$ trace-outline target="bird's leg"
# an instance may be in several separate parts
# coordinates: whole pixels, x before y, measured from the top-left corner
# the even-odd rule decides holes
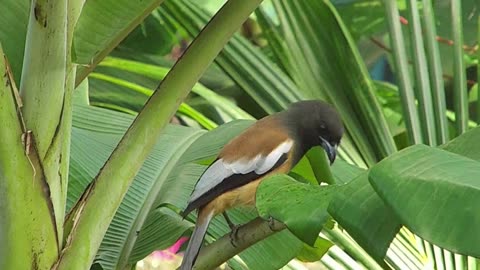
[[[271,216],[269,216],[268,220],[268,224],[269,228],[273,231],[276,231],[275,226],[275,219]]]
[[[223,212],[223,215],[227,223],[231,230],[230,235],[230,241],[232,245],[232,246],[236,247],[236,246],[235,242],[237,238],[238,230],[240,226],[233,223],[230,219],[227,213],[228,212]]]

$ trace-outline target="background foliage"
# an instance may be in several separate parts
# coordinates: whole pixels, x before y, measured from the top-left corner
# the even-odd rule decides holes
[[[197,180],[225,143],[249,126],[254,120],[286,108],[290,103],[304,99],[321,99],[332,103],[341,114],[347,131],[339,150],[340,159],[329,169],[321,148],[310,151],[289,175],[276,176],[264,181],[257,192],[257,209],[234,209],[230,215],[235,223],[244,224],[258,216],[274,217],[288,227],[251,246],[227,262],[231,269],[256,269],[301,268],[299,261],[330,269],[478,269],[480,220],[477,211],[480,186],[480,130],[476,128],[480,117],[480,98],[478,94],[480,22],[478,1],[431,0],[415,1],[345,0],[319,1],[265,0],[233,36],[194,86],[172,118],[165,109],[157,116],[170,122],[162,131],[144,162],[136,160],[140,169],[125,194],[92,256],[94,269],[127,269],[155,251],[171,247],[181,236],[188,236],[194,226],[195,214],[182,219],[180,215]],[[69,150],[68,168],[67,192],[54,201],[57,222],[63,230],[63,216],[66,211],[65,234],[58,242],[65,247],[78,205],[93,186],[93,182],[137,116],[193,40],[225,1],[214,0],[204,1],[181,0],[113,1],[86,1],[76,19],[65,26],[64,55],[64,73],[59,75],[68,87],[58,100],[66,103],[71,97],[71,127],[63,135]],[[11,68],[12,80],[22,89],[37,88],[32,74],[43,74],[31,67],[32,46],[29,42],[29,1],[3,0],[0,4],[9,11],[0,17],[0,41]],[[211,244],[230,231],[222,217],[213,220],[205,240]],[[7,184],[6,168],[11,165],[2,162],[0,180]],[[176,100],[163,99],[164,108],[174,107]],[[192,50],[193,57],[204,58],[200,50]],[[21,90],[23,100],[29,98],[28,90]],[[180,73],[178,78],[190,78],[192,74]],[[40,198],[38,186],[30,192]],[[128,166],[132,161],[125,157],[123,165]],[[270,200],[274,192],[279,200]],[[67,12],[67,19],[76,17]],[[64,116],[69,110],[59,110]],[[45,213],[52,210],[42,206]]]

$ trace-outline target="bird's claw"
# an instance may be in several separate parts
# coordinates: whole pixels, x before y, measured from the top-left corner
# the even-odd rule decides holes
[[[235,243],[238,238],[238,231],[240,226],[236,225],[231,227],[230,238],[230,243],[231,243],[233,247],[237,247],[237,245]]]
[[[275,220],[274,218],[270,216],[268,219],[268,225],[270,229],[270,230],[274,231],[276,230],[275,227]]]

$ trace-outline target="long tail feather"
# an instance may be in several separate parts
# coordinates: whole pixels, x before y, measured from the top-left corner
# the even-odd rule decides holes
[[[214,215],[213,211],[207,212],[203,211],[199,211],[199,212],[195,228],[190,239],[189,243],[184,255],[182,263],[179,270],[191,270],[196,260],[203,242],[209,224]]]

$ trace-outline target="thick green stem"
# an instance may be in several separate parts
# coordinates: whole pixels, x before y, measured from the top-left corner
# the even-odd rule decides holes
[[[50,196],[53,206],[53,212],[56,222],[57,232],[61,239],[64,218],[66,191],[66,175],[60,175],[60,161],[62,146],[62,131],[60,127],[63,110],[65,87],[67,48],[66,50],[67,16],[67,1],[37,0],[32,2],[31,12],[29,21],[20,89],[20,94],[24,105],[22,109],[27,129],[32,130],[35,146],[38,152],[50,192]]]
[[[457,136],[468,130],[468,122],[469,118],[468,113],[468,97],[466,79],[466,74],[463,56],[463,47],[462,14],[461,1],[455,0],[451,0],[452,26],[454,58],[454,106],[456,118],[456,126]]]
[[[430,81],[425,52],[419,12],[416,0],[408,0],[407,3],[409,18],[409,24],[413,55],[415,79],[415,90],[418,101],[420,116],[420,120],[424,138],[426,143],[433,146],[437,145],[435,130],[435,123],[434,110],[433,110]]]
[[[85,49],[91,53],[86,61],[86,55],[82,55],[81,59],[76,63],[85,64],[78,68],[78,72],[76,74],[76,87],[87,77],[89,73],[93,71],[99,62],[107,56],[120,42],[126,38],[128,34],[134,30],[151,12],[161,4],[165,0],[150,0],[148,1],[140,1],[134,2],[137,7],[142,9],[136,16],[127,18],[127,20],[114,18],[116,19],[110,21],[109,29],[119,29],[119,31],[114,35],[108,37],[100,42],[100,44],[94,43],[96,47],[92,49],[87,46]],[[93,15],[100,15],[98,11],[104,9],[105,5],[104,1],[88,1],[85,10],[86,16],[82,16],[85,20],[79,22],[79,29],[76,35],[78,34],[87,39],[93,29],[97,26],[98,22],[96,20],[88,19],[93,17]],[[117,3],[120,5],[123,3]]]
[[[70,152],[71,133],[73,106],[73,92],[75,88],[75,81],[77,66],[71,59],[73,36],[76,23],[80,15],[85,0],[68,0],[67,15],[67,49],[66,53],[67,57],[66,62],[65,85],[65,93],[63,103],[63,109],[60,124],[59,132],[54,141],[56,151],[60,158],[59,160],[60,164],[59,174],[61,181],[61,189],[62,193],[59,199],[64,203],[59,206],[59,210],[61,215],[56,218],[59,219],[64,220],[64,216],[66,204],[68,183]],[[62,248],[65,241],[64,236],[69,233],[69,231],[65,232],[63,227],[58,233],[59,237],[61,241],[60,245]],[[63,226],[63,221],[61,225]]]
[[[57,265],[57,269],[87,269],[91,264],[116,210],[119,206],[133,179],[166,125],[178,107],[205,70],[233,34],[241,25],[255,8],[260,4],[261,0],[231,0],[226,3],[189,47],[185,53],[172,69],[146,104],[109,158],[107,162],[73,209],[70,222],[73,226],[65,247]]]
[[[47,0],[32,1],[30,18],[27,35],[20,92],[24,105],[22,109],[27,127],[32,131],[35,137],[37,148],[42,161],[48,152],[54,139],[61,115],[64,95],[66,58],[67,4],[66,0],[52,2]]]
[[[420,125],[418,120],[419,118],[414,94],[408,68],[408,61],[405,49],[404,38],[400,24],[399,11],[398,13],[397,1],[389,0],[384,0],[384,6],[385,4],[390,36],[390,38],[393,50],[393,55],[396,72],[398,80],[400,97],[402,102],[403,113],[410,142],[414,144],[422,143],[423,141]]]
[[[266,221],[260,218],[256,218],[250,222],[240,227],[237,233],[237,240],[235,242],[235,246],[232,245],[229,233],[201,250],[196,263],[193,269],[198,270],[214,269],[234,256],[254,244],[264,239],[273,234],[286,228],[284,224],[277,221]]]
[[[438,43],[436,39],[437,33],[435,25],[435,19],[431,0],[423,0],[423,13],[425,30],[424,30],[426,49],[426,53],[429,66],[432,98],[435,115],[435,122],[437,133],[437,140],[440,145],[447,142],[449,137],[448,134],[448,124],[446,116],[446,103],[445,99],[443,74],[442,70],[441,61]]]
[[[335,180],[330,169],[329,162],[324,150],[319,147],[313,147],[306,155],[309,161],[318,184],[321,184],[322,182],[330,184],[335,184]]]
[[[477,122],[480,126],[480,48],[477,52]],[[478,29],[478,37],[477,44],[480,44],[480,27]],[[480,26],[480,21],[480,17],[479,17],[477,26]]]
[[[20,110],[21,104],[12,75],[5,60],[2,49],[0,45],[0,121],[2,125],[0,132],[0,243],[0,269],[49,269],[56,260],[59,252],[57,233],[51,202],[48,193],[48,189],[38,155],[32,141],[32,136],[25,132]]]

